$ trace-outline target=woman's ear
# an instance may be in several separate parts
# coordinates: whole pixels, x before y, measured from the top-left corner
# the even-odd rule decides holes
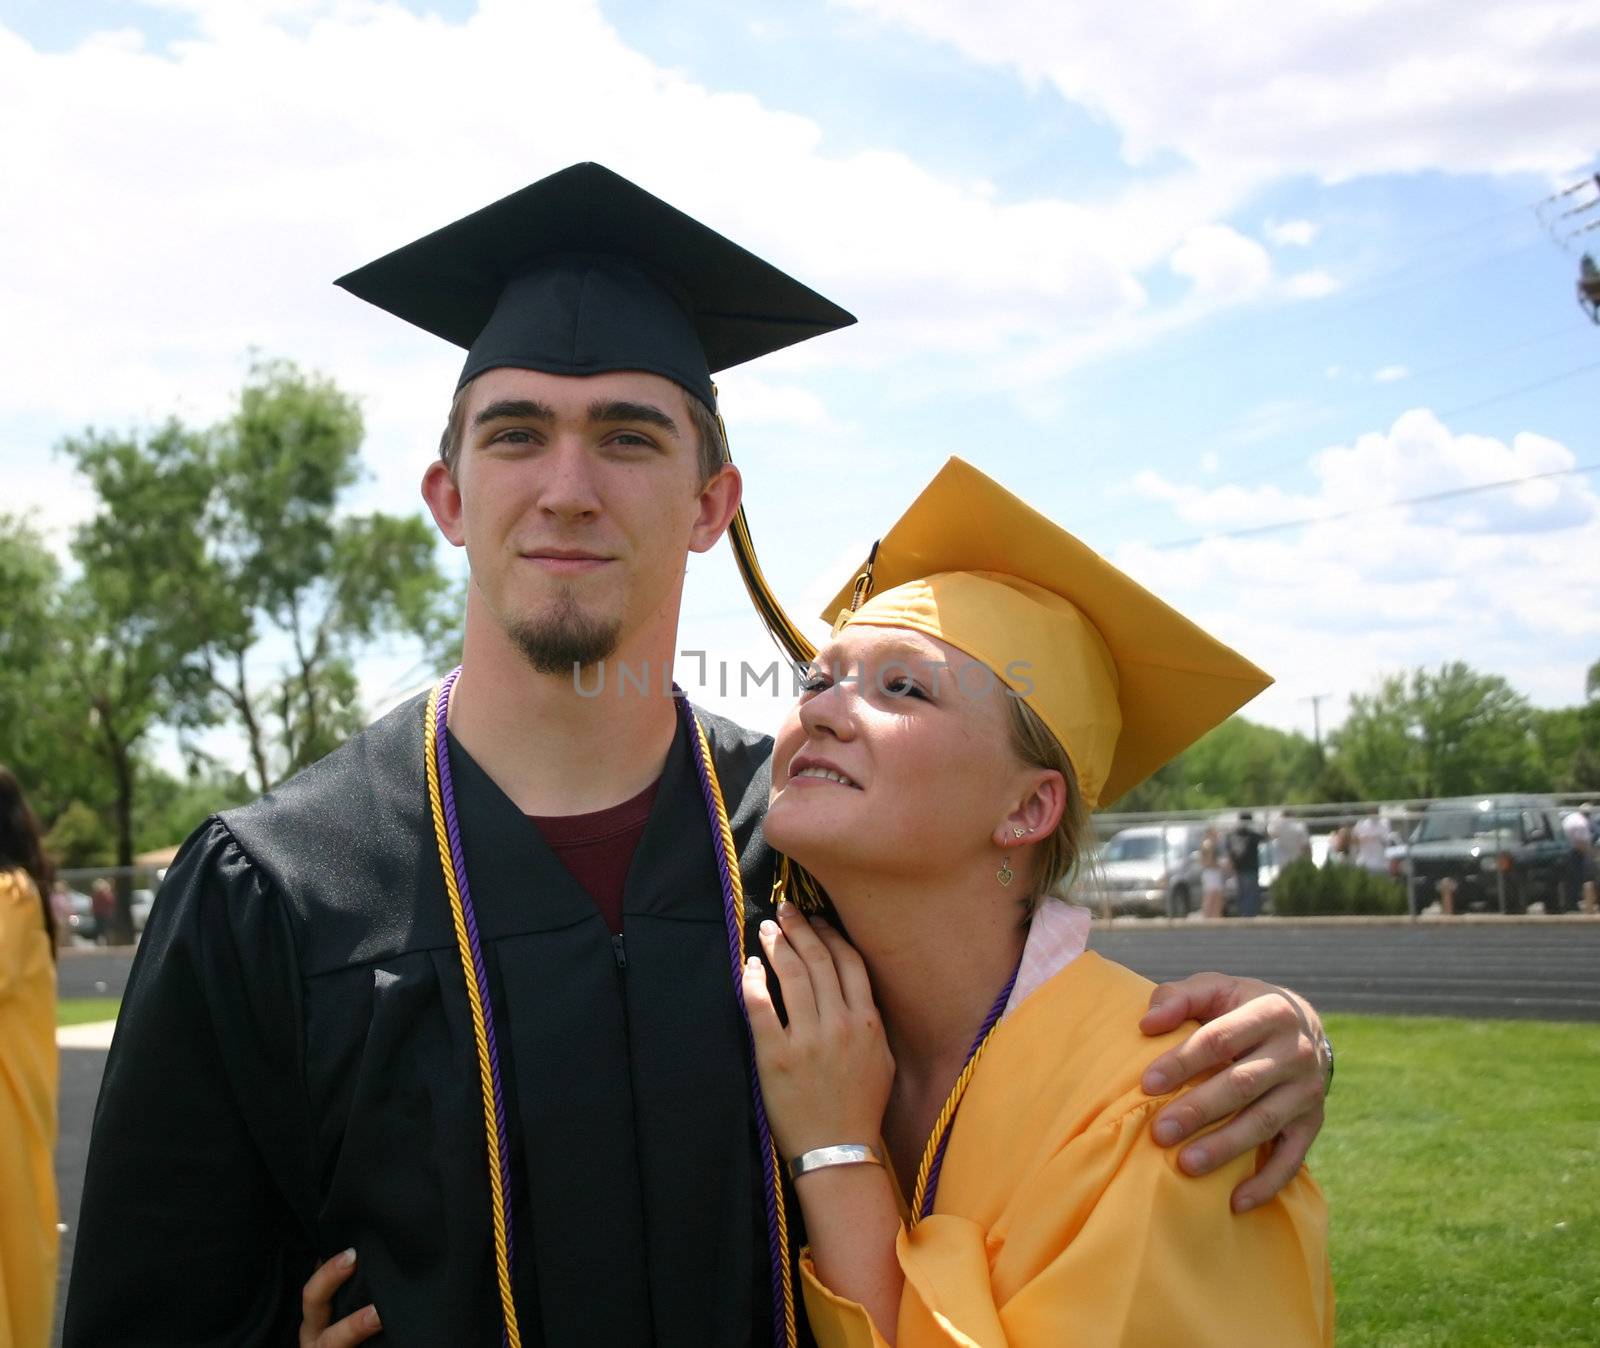
[[[1057,826],[1067,806],[1068,800],[1067,786],[1062,773],[1053,769],[1036,769],[1030,775],[1025,786],[1025,793],[1018,804],[996,828],[993,838],[998,847],[1024,846],[1047,837]]]

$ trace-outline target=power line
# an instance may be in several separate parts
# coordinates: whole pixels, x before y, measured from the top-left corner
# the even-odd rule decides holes
[[[1434,415],[1443,420],[1517,397],[1600,368],[1599,360],[1523,385],[1499,392],[1470,403],[1436,411]],[[1261,483],[1307,464],[1319,449],[1296,453],[1293,457],[1275,460],[1238,476],[1204,483],[1202,490],[1212,492],[1231,487],[1245,487]],[[1582,331],[1581,327],[1569,324],[1558,330],[1473,356],[1467,356],[1417,373],[1410,378],[1418,379],[1465,364],[1518,350],[1566,333]],[[1128,517],[1144,507],[1136,506],[1100,514],[1097,521],[1104,523]]]
[[[1600,362],[1593,362],[1505,392],[1491,396],[1469,404],[1452,408],[1436,414],[1442,419],[1471,411],[1572,378],[1580,374],[1600,368]]]
[[[1158,550],[1171,550],[1213,541],[1261,536],[1315,524],[1334,522],[1400,507],[1433,503],[1516,486],[1531,482],[1585,474],[1600,470],[1600,460],[1589,464],[1445,490],[1381,503],[1261,525],[1167,541],[1150,545]]]
[[[1405,377],[1411,381],[1418,381],[1480,361],[1515,352],[1566,335],[1572,335],[1585,331],[1582,325],[1568,323],[1544,333],[1485,351],[1469,354],[1438,364],[1411,371]]]
[[[1324,325],[1331,319],[1418,289],[1432,286],[1446,278],[1461,278],[1541,247],[1543,240],[1536,236],[1510,247],[1462,262],[1447,258],[1434,258],[1435,265],[1417,275],[1417,265],[1425,259],[1414,258],[1394,268],[1325,297],[1300,301],[1272,321],[1253,329],[1245,338],[1231,344],[1235,352],[1259,347],[1266,342],[1309,327]],[[1151,362],[1164,373],[1216,355],[1213,345],[1203,342],[1198,348]],[[1239,317],[1241,311],[1237,309],[1216,316],[1219,320]],[[1407,276],[1400,284],[1384,284],[1392,279]]]

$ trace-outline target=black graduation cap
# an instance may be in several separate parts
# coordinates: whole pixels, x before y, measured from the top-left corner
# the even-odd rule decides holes
[[[856,321],[851,314],[704,225],[597,163],[567,167],[338,279],[338,286],[469,351],[458,388],[483,370],[505,366],[580,376],[627,368],[669,377],[714,409],[711,374]]]

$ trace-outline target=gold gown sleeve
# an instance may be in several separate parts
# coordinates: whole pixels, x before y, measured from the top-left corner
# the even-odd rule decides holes
[[[1332,1343],[1332,1288],[1325,1255],[1325,1210],[1315,1182],[1304,1173],[1265,1208],[1235,1217],[1227,1207],[1230,1190],[1255,1167],[1248,1157],[1200,1180],[1177,1172],[1174,1153],[1156,1148],[1145,1135],[1150,1114],[1165,1101],[1157,1099],[1066,1144],[1040,1173],[1003,1236],[966,1217],[936,1213],[899,1237],[898,1256],[906,1279],[896,1339],[899,1348],[967,1344],[1016,1348],[1184,1343],[1195,1348],[1281,1348]],[[861,1306],[835,1296],[819,1282],[808,1259],[802,1266],[807,1314],[821,1348],[877,1348],[885,1342]]]
[[[1061,1035],[1064,1017],[1034,1015],[977,1075],[952,1137],[936,1213],[900,1235],[896,1249],[905,1278],[896,1336],[899,1348],[970,1344],[993,1348],[1098,1348],[1102,1345],[1184,1345],[1196,1348],[1277,1348],[1332,1344],[1333,1294],[1326,1249],[1326,1210],[1319,1188],[1304,1170],[1266,1206],[1241,1216],[1230,1213],[1229,1194],[1255,1167],[1257,1157],[1244,1157],[1202,1179],[1185,1176],[1176,1167],[1177,1149],[1159,1149],[1149,1137],[1148,1121],[1171,1097],[1146,1098],[1136,1087],[1137,1072],[1163,1047],[1162,1041],[1133,1039],[1113,1046],[1119,1079],[1106,1080],[1105,1059],[1061,1066],[1073,1051]],[[808,1259],[802,1263],[804,1295],[812,1329],[822,1348],[874,1348],[886,1342],[862,1308],[823,1287]],[[1101,994],[1108,979],[1088,969],[1084,983]]]

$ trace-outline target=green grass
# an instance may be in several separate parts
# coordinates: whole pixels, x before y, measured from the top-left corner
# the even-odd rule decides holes
[[[57,1027],[116,1019],[120,1004],[119,999],[114,997],[60,998],[57,1003]]]
[[[1329,1199],[1340,1346],[1503,1348],[1600,1342],[1600,1025],[1332,1016],[1327,1026],[1339,1052],[1337,1082],[1311,1163]]]

